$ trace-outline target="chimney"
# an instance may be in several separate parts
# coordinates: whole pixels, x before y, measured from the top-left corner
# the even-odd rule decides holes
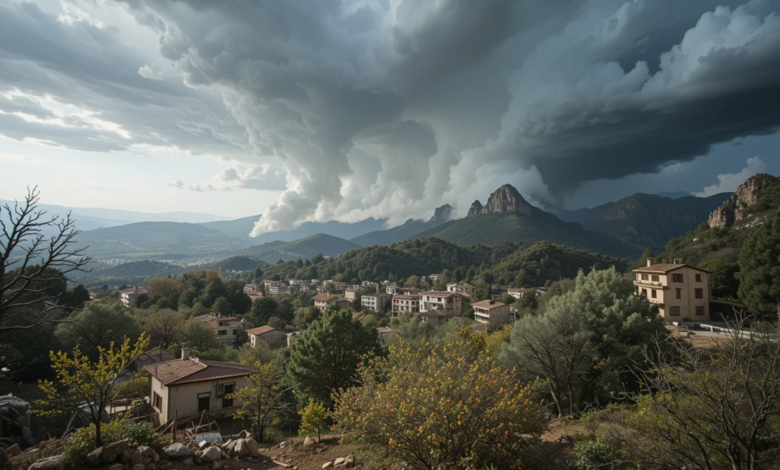
[[[682,259],[678,258],[675,258],[674,261],[674,265],[678,265],[682,264]]]
[[[490,306],[491,305],[495,304],[495,301],[491,299],[489,302]]]
[[[190,349],[186,347],[182,347],[182,351],[181,358],[183,360],[188,360],[190,357]]]
[[[652,266],[652,258],[650,257],[649,256],[646,260],[648,268],[650,266]]]

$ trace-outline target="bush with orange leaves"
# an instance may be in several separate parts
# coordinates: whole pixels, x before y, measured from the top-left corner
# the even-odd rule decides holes
[[[511,372],[496,366],[486,349],[484,336],[472,333],[469,328],[457,330],[455,341],[439,345],[424,344],[416,350],[404,343],[392,348],[389,357],[376,359],[359,370],[362,386],[342,391],[336,402],[335,421],[347,439],[381,447],[392,457],[404,460],[415,469],[481,469],[490,465],[505,469],[525,468],[528,447],[545,429],[539,404],[531,401],[529,390],[513,381]]]

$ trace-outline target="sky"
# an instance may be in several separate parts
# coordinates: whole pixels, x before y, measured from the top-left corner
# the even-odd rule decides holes
[[[684,191],[701,197],[732,190],[754,173],[780,173],[780,0],[482,0],[324,0],[320,1],[86,0],[21,2],[0,0],[0,199],[22,198],[28,185],[38,185],[44,203],[78,207],[103,207],[150,212],[191,211],[234,217],[262,214],[253,233],[292,229],[303,221],[358,221],[369,217],[386,218],[391,226],[412,218],[429,218],[436,207],[448,202],[462,217],[476,198],[483,201],[499,186],[510,182],[532,203],[549,210],[594,206],[633,194]]]

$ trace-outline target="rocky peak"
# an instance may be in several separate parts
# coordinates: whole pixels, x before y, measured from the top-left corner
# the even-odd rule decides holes
[[[452,208],[449,204],[444,204],[436,209],[434,214],[429,222],[441,222],[449,220],[451,218]]]
[[[482,211],[483,207],[479,200],[475,200],[472,204],[468,212],[467,217],[470,217],[479,214],[481,210]]]
[[[743,218],[745,209],[755,204],[758,200],[761,191],[767,187],[777,182],[777,179],[769,175],[761,174],[750,178],[743,183],[732,196],[717,209],[710,214],[708,222],[711,228],[727,228]]]
[[[505,213],[515,213],[531,215],[531,206],[512,185],[507,184],[502,186],[492,193],[483,209],[480,212],[480,214]]]

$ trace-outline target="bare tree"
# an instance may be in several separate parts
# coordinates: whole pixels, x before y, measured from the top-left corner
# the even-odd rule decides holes
[[[635,365],[634,372],[644,388],[641,392],[630,396],[637,403],[632,410],[606,414],[609,431],[642,467],[677,469],[681,468],[709,470],[728,468],[733,470],[775,468],[780,456],[780,344],[777,333],[763,334],[744,331],[745,320],[740,316],[714,348],[696,349],[684,343],[672,341],[671,351],[661,340],[645,352],[645,363]]]
[[[91,257],[84,254],[87,247],[75,248],[78,232],[69,212],[66,217],[48,216],[46,212],[38,208],[39,194],[37,187],[29,190],[23,201],[0,206],[0,335],[21,329],[27,329],[59,320],[65,312],[59,305],[59,294],[53,294],[47,288],[54,282],[62,282],[71,272],[84,271]]]

